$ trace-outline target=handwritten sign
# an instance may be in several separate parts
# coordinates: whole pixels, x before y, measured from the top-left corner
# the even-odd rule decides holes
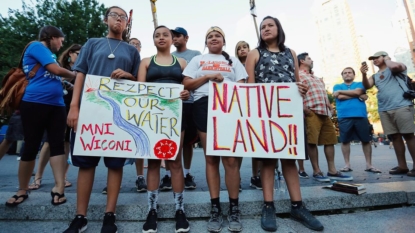
[[[145,83],[113,79],[106,77],[87,75],[84,85],[74,150],[74,155],[132,158],[165,159],[175,159],[180,145],[182,102],[179,98],[180,93],[183,89],[183,85],[160,83]]]
[[[207,135],[207,155],[246,157],[271,158],[298,159],[305,159],[305,154],[304,130],[303,113],[303,101],[298,91],[296,84],[290,83],[252,84],[247,84],[227,82],[220,83],[210,82],[209,93],[209,107]]]

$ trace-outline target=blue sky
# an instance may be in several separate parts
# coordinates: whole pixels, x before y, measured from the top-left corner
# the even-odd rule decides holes
[[[252,18],[249,11],[249,0],[158,0],[156,4],[159,25],[165,25],[171,28],[179,26],[183,27],[188,31],[190,38],[187,48],[203,51],[205,33],[210,26],[220,26],[226,34],[226,51],[234,56],[234,47],[239,40],[246,40],[253,48],[258,43]],[[264,16],[270,15],[279,18],[286,33],[286,44],[298,53],[308,51],[315,61],[315,71],[318,76],[319,69],[319,51],[311,9],[314,0],[256,0],[257,10],[257,19],[258,25]],[[391,23],[396,6],[395,0],[348,0],[358,35],[364,35],[369,42],[372,53],[383,49],[393,55],[396,45],[396,37],[405,35],[396,35],[392,29]],[[127,11],[134,9],[132,36],[140,39],[142,43],[142,57],[147,57],[155,54],[155,48],[152,40],[153,26],[150,4],[150,0],[98,0],[106,6],[118,5]],[[21,1],[0,1],[0,14],[7,17],[7,8],[21,9]]]

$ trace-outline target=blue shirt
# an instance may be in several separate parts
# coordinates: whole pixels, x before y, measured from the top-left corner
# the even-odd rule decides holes
[[[344,100],[340,100],[336,98],[336,105],[337,115],[339,119],[343,118],[358,117],[363,117],[367,118],[367,112],[365,103],[362,101],[360,101],[358,97],[355,97],[350,99]],[[344,83],[340,84],[336,84],[333,88],[333,92],[341,90],[349,90],[362,89],[364,92],[365,90],[362,83],[360,82],[353,82],[353,83],[349,85],[349,86]]]
[[[44,104],[58,106],[64,106],[63,93],[63,88],[61,82],[61,77],[53,74],[46,70],[45,66],[54,63],[58,64],[56,60],[56,56],[45,46],[40,42],[33,42],[27,49],[24,54],[23,61],[23,70],[26,75],[31,71],[36,64],[40,63],[41,65],[34,77],[30,79],[27,87],[26,87],[24,95],[22,99],[24,101]]]

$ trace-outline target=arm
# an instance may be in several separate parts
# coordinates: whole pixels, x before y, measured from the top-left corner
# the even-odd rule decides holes
[[[86,75],[83,73],[79,72],[75,80],[75,84],[73,90],[73,95],[72,100],[70,106],[70,110],[68,114],[67,123],[72,129],[73,127],[74,132],[76,132],[79,114],[79,110],[81,95],[81,93]]]
[[[405,65],[403,63],[391,61],[391,58],[389,56],[385,56],[384,59],[384,61],[388,68],[394,73],[399,73],[405,71],[407,69]]]
[[[367,90],[373,87],[374,85],[374,81],[373,76],[368,78],[367,75],[368,68],[367,64],[363,64],[360,69],[360,70],[362,74],[362,83],[365,89]]]
[[[294,63],[295,69],[294,73],[295,73],[296,82],[300,82],[299,73],[299,68],[297,56],[295,52],[296,51],[294,51],[290,49],[294,59]]]
[[[127,79],[133,81],[137,81],[136,77],[135,77],[131,74],[128,72],[124,71],[121,69],[117,69],[111,73],[110,77],[114,79]]]
[[[74,79],[76,75],[76,72],[70,71],[61,67],[56,63],[51,63],[45,66],[45,67],[49,72],[58,76],[64,77],[70,79]]]
[[[349,95],[339,94],[337,97],[338,100],[346,100],[354,98],[355,97],[347,96]]]
[[[247,83],[255,83],[255,66],[259,59],[259,52],[257,49],[253,49],[255,50],[252,50],[248,53],[245,66],[246,72],[247,70],[248,78]]]
[[[210,80],[209,75],[206,75],[199,78],[194,79],[187,76],[184,77],[183,84],[187,90],[194,90],[198,88]]]
[[[358,97],[363,94],[363,90],[359,88],[352,90],[341,90],[337,91],[339,95],[345,95],[351,97]]]
[[[141,62],[139,67],[138,76],[138,81],[141,82],[146,82],[146,78],[148,66],[150,61],[150,58],[144,58]]]

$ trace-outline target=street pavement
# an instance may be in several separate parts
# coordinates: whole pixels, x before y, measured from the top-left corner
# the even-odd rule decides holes
[[[388,145],[380,145],[376,148],[372,146],[372,164],[383,172],[379,174],[365,172],[365,161],[362,150],[361,145],[351,145],[351,166],[354,172],[344,173],[353,176],[355,183],[378,183],[402,181],[414,181],[415,178],[404,175],[389,175],[388,170],[397,165],[396,157],[393,149],[389,149]],[[19,161],[16,160],[17,156],[13,155],[6,155],[0,162],[0,192],[12,192],[17,190],[18,184],[17,173]],[[191,174],[195,177],[195,181],[197,185],[196,191],[208,191],[205,175],[205,162],[203,154],[203,150],[198,148],[194,150],[193,163],[192,161]],[[124,172],[121,193],[128,193],[135,192],[135,184],[136,176],[135,165],[124,167]],[[106,185],[107,171],[102,160],[96,170],[95,180],[93,190],[93,195],[98,195]],[[242,164],[241,171],[242,187],[244,190],[253,189],[249,187],[251,174],[251,158],[245,158]],[[41,188],[34,192],[44,192],[49,193],[54,184],[54,180],[50,166],[48,165],[45,170],[42,180]],[[70,166],[67,178],[74,185],[65,190],[66,193],[75,193],[76,189],[77,173],[78,169]],[[344,160],[341,151],[340,144],[335,146],[335,163],[337,169],[341,169],[344,165]],[[319,146],[319,162],[321,170],[325,173],[327,172],[327,165],[322,146]],[[301,187],[325,185],[310,178],[308,179],[300,179]],[[220,166],[221,180],[221,189],[226,191],[226,186],[224,182],[224,170],[222,165]],[[311,176],[312,174],[312,169],[310,161],[304,161],[305,171]],[[413,166],[413,162],[408,152],[406,152],[406,159],[410,170]],[[161,168],[161,177],[165,175],[165,170]],[[146,195],[146,193],[142,193],[138,195]]]
[[[415,178],[404,175],[389,175],[388,170],[396,165],[396,158],[393,150],[381,145],[373,149],[373,165],[381,170],[382,174],[376,174],[365,172],[365,160],[360,145],[352,145],[351,150],[351,162],[354,172],[346,173],[355,177],[353,182],[367,184],[369,193],[359,196],[323,190],[319,187],[327,184],[310,179],[300,179],[304,198],[307,205],[325,226],[325,232],[353,233],[358,232],[389,232],[408,233],[413,231],[415,225],[413,219],[415,212],[415,198],[413,185]],[[62,232],[67,226],[75,208],[74,203],[76,190],[77,168],[71,167],[68,174],[68,180],[72,182],[73,186],[65,190],[70,202],[58,208],[53,208],[48,204],[49,194],[54,182],[51,169],[48,165],[43,176],[41,189],[32,192],[30,201],[19,206],[15,212],[1,206],[0,211],[5,211],[0,220],[0,233],[16,232],[20,233],[33,232]],[[119,233],[141,232],[142,226],[146,211],[146,193],[135,194],[135,166],[125,166],[124,175],[119,203]],[[199,149],[195,149],[191,172],[194,176],[198,187],[195,191],[187,191],[188,210],[192,227],[191,232],[206,232],[208,204],[208,196],[205,175],[203,151]],[[248,186],[251,175],[251,158],[245,158],[241,167],[242,186],[244,190],[240,195],[241,208],[245,214],[241,217],[244,227],[243,232],[263,232],[260,226],[260,207],[262,200],[262,192],[253,190]],[[105,196],[100,193],[106,184],[106,169],[102,161],[97,168],[91,201],[93,205],[89,211],[90,222],[87,232],[99,232],[102,224],[99,220],[104,207]],[[17,190],[17,174],[18,162],[15,155],[6,155],[0,162],[0,195],[3,201]],[[275,196],[279,212],[277,221],[279,226],[278,232],[311,232],[310,230],[290,219],[287,213],[289,209],[288,194],[276,192]],[[173,216],[171,204],[165,201],[170,200],[168,192],[160,195],[163,218],[159,225],[159,232],[172,232],[174,228],[174,220],[167,216]],[[344,167],[344,161],[341,152],[340,145],[335,145],[336,154],[335,161],[337,169]],[[323,147],[319,147],[321,171],[327,172],[327,163],[324,156]],[[221,190],[226,190],[223,167],[221,165]],[[306,172],[311,175],[312,169],[309,161],[305,161]],[[409,168],[413,166],[412,160],[407,152],[406,158]],[[164,168],[160,172],[164,176]],[[221,232],[227,232],[226,228]]]

